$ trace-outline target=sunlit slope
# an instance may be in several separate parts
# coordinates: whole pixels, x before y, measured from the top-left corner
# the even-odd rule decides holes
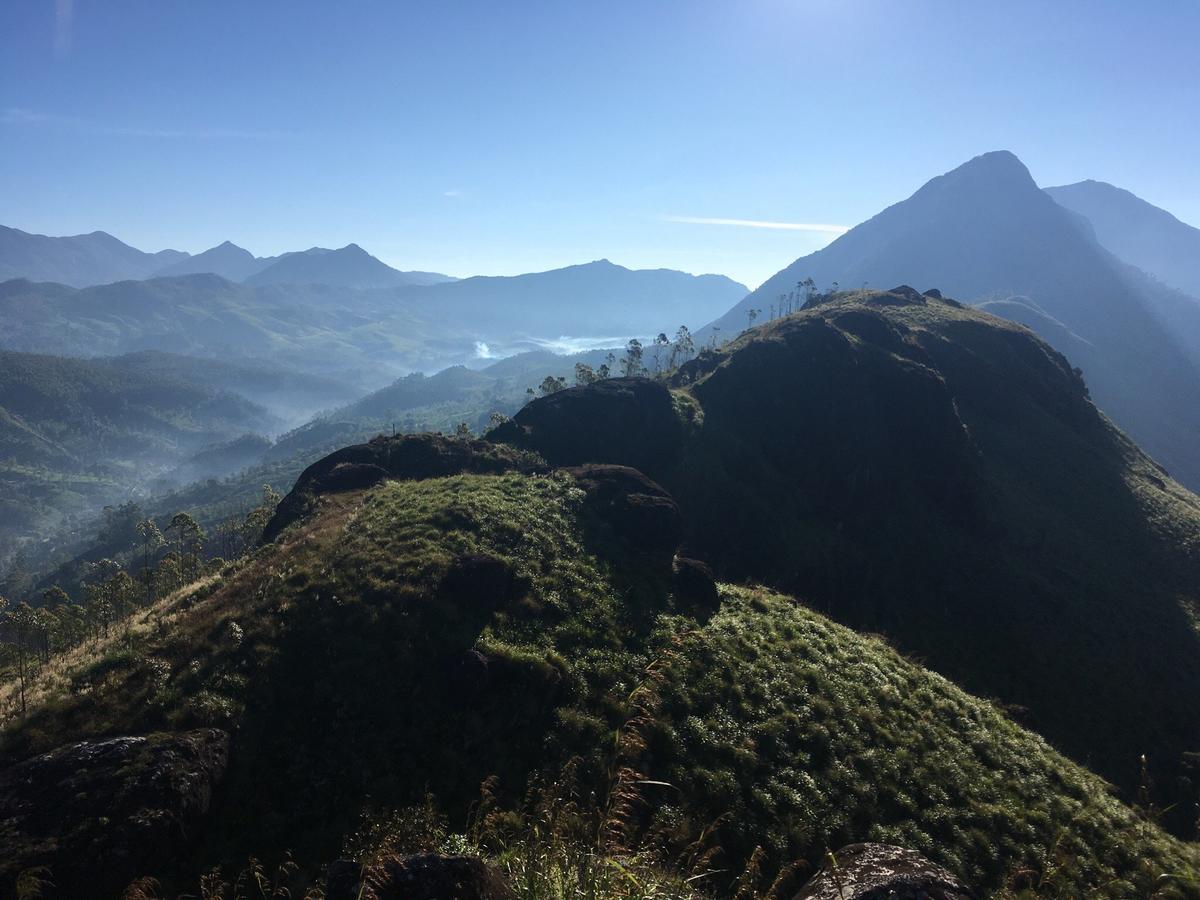
[[[916,848],[988,890],[998,889],[1023,867],[1039,874],[1069,866],[1069,884],[1092,885],[1098,895],[1148,894],[1155,876],[1193,865],[1192,852],[1112,799],[1103,783],[997,712],[871,638],[862,637],[786,597],[756,589],[725,588],[716,612],[677,589],[663,545],[629,543],[631,519],[615,518],[592,495],[598,475],[507,473],[382,482],[373,488],[322,494],[309,515],[241,566],[171,597],[140,617],[128,641],[116,634],[94,651],[81,651],[34,693],[35,712],[26,723],[9,723],[0,746],[5,762],[84,736],[217,725],[233,731],[232,768],[208,821],[196,865],[289,847],[309,862],[332,858],[362,809],[409,805],[429,794],[461,824],[486,777],[500,803],[517,807],[533,783],[570,782],[584,798],[610,791],[617,754],[647,782],[630,828],[680,858],[700,838],[723,869],[737,874],[758,845],[768,872],[801,858],[818,865],[826,848],[861,839],[888,840]],[[671,530],[671,506],[665,499],[648,514],[659,532]]]

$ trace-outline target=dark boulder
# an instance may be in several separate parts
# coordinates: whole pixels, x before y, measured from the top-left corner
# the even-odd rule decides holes
[[[356,900],[366,895],[381,900],[515,900],[515,894],[495,868],[476,857],[421,854],[389,859],[368,868],[347,860],[338,860],[329,867],[325,895],[328,900]]]
[[[678,505],[666,490],[636,469],[618,465],[587,465],[568,469],[586,494],[585,507],[602,521],[633,550],[651,557],[664,557],[669,562],[680,540],[683,524]]]
[[[14,896],[20,873],[45,867],[45,880],[54,885],[41,893],[45,897],[117,896],[133,878],[158,872],[181,854],[210,805],[214,787],[224,774],[228,762],[229,734],[214,728],[187,732],[80,742],[21,762],[0,773],[0,897]]]
[[[486,441],[447,437],[439,434],[381,435],[368,442],[343,448],[310,465],[300,476],[292,490],[282,501],[264,531],[263,543],[272,541],[288,526],[305,517],[323,494],[371,487],[386,478],[401,480],[417,480],[463,474],[496,474],[509,471],[532,472],[546,469],[544,462],[533,454],[505,445],[496,445]]]
[[[972,900],[974,894],[952,873],[934,864],[916,851],[885,844],[866,843],[845,846],[835,854],[836,866],[826,866],[801,889],[793,900]]]
[[[720,607],[720,599],[713,572],[707,564],[698,560],[682,557],[676,557],[673,564],[673,581],[672,588],[676,599],[683,608],[703,617],[711,616]]]
[[[670,390],[664,385],[646,378],[620,378],[599,381],[589,385],[563,390],[531,402],[506,423],[489,433],[489,439],[534,451],[556,466],[573,466],[589,463],[607,463],[629,466],[651,473],[661,472],[678,459],[685,437],[685,427]]]

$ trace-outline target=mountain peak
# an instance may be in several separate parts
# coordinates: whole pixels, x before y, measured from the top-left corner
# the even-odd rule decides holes
[[[1036,185],[1028,169],[1020,159],[1009,150],[997,150],[988,152],[975,157],[947,173],[939,179],[934,179],[931,184],[941,181],[950,184],[961,184],[969,182],[995,184],[1019,184],[1036,189]]]

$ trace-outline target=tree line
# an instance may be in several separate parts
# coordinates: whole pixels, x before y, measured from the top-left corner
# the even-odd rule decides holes
[[[88,564],[78,597],[73,597],[57,584],[19,600],[0,595],[0,673],[15,677],[17,705],[22,716],[27,712],[27,691],[33,675],[56,656],[87,642],[110,636],[114,630],[124,628],[123,637],[128,643],[134,614],[206,574],[224,567],[228,561],[244,555],[255,547],[282,497],[268,485],[263,486],[260,502],[243,516],[233,516],[217,525],[210,536],[188,512],[175,513],[162,528],[153,518],[141,518],[132,526],[136,537],[125,565],[107,556]],[[100,539],[105,539],[136,506],[131,503],[108,513]],[[11,572],[4,585],[8,592],[20,584]]]

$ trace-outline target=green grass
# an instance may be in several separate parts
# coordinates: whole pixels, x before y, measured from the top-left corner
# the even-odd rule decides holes
[[[581,493],[569,477],[509,474],[385,483],[367,492],[327,496],[312,518],[216,580],[168,598],[137,620],[130,649],[102,645],[69,661],[58,688],[39,694],[31,717],[0,731],[0,758],[14,758],[85,736],[215,724],[234,729],[233,766],[216,800],[204,841],[178,874],[188,879],[216,863],[234,865],[251,854],[277,862],[290,847],[308,874],[341,853],[368,810],[407,810],[431,796],[447,832],[494,857],[529,899],[554,896],[671,897],[695,890],[763,895],[779,873],[812,871],[828,850],[855,840],[884,840],[919,849],[989,894],[1040,882],[1039,896],[1070,882],[1096,896],[1152,896],[1161,873],[1195,870],[1196,852],[1112,799],[1106,785],[994,710],[874,640],[838,626],[781,594],[726,586],[721,610],[706,623],[686,615],[651,571],[629,559],[581,510]],[[507,562],[524,591],[501,607],[445,596],[438,586],[456,555],[487,553]],[[487,686],[463,686],[454,667],[472,647],[489,657]]]

